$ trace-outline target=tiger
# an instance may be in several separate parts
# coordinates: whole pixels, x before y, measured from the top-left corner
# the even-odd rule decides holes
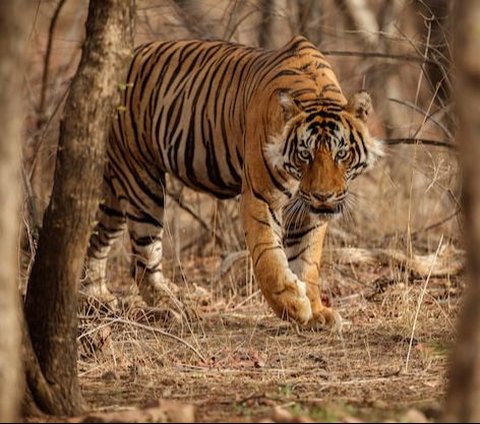
[[[241,222],[256,281],[271,310],[280,318],[304,326],[338,325],[341,319],[336,310],[322,301],[320,271],[323,242],[329,222],[348,208],[349,185],[352,180],[372,167],[382,153],[382,143],[369,133],[367,118],[372,109],[370,96],[364,91],[355,92],[347,101],[331,66],[319,49],[303,36],[296,36],[281,48],[270,50],[218,40],[182,40],[149,42],[136,48],[128,70],[121,108],[116,111],[107,142],[107,155],[103,179],[104,194],[98,210],[98,220],[90,238],[87,254],[88,277],[84,287],[94,293],[108,293],[106,282],[106,266],[111,246],[127,228],[131,241],[133,274],[140,294],[148,305],[155,302],[155,294],[162,291],[168,281],[162,270],[162,243],[167,172],[186,186],[221,199],[239,197]]]

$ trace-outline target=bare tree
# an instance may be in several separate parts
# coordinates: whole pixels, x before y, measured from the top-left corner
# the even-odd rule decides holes
[[[456,76],[455,94],[459,123],[457,139],[462,150],[463,180],[463,198],[465,225],[465,233],[468,255],[469,281],[458,329],[458,339],[453,353],[450,371],[450,377],[444,419],[453,422],[478,422],[480,417],[480,251],[480,133],[480,34],[478,30],[480,19],[480,3],[476,0],[456,1],[455,34],[455,50]]]
[[[76,336],[77,332],[77,292],[89,235],[92,229],[99,200],[101,178],[105,156],[105,141],[109,128],[109,122],[114,115],[114,100],[121,82],[120,77],[132,51],[134,0],[91,0],[86,25],[86,38],[79,67],[72,83],[61,123],[52,197],[45,214],[37,252],[28,285],[25,308],[30,339],[26,336],[26,368],[29,405],[46,413],[68,415],[77,414],[85,407],[78,385]]]
[[[2,262],[0,269],[0,422],[15,421],[22,393],[21,359],[19,354],[21,343],[21,330],[19,316],[19,295],[17,279],[18,273],[16,247],[18,238],[20,197],[21,187],[19,178],[21,147],[21,130],[24,116],[22,93],[24,71],[26,64],[26,45],[30,15],[28,12],[31,8],[29,0],[6,2],[0,6],[0,126],[2,130],[0,141],[0,196],[2,203],[0,210],[0,255]]]

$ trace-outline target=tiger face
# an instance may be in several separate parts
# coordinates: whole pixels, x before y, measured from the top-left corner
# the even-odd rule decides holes
[[[294,211],[297,217],[307,213],[324,218],[334,216],[342,212],[348,204],[349,184],[353,179],[370,168],[382,153],[381,143],[370,135],[366,125],[366,120],[371,110],[370,96],[365,92],[359,92],[352,97],[345,107],[337,104],[300,106],[286,93],[279,93],[279,101],[284,113],[285,125],[282,134],[273,136],[267,146],[268,156],[275,167],[284,173],[289,182],[289,188],[293,195],[287,205],[287,211]]]

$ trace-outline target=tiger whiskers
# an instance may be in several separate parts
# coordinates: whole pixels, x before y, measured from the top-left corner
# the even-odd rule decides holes
[[[284,224],[284,229],[287,233],[293,220],[295,216],[298,212],[299,207],[300,207],[298,203],[298,198],[294,198],[294,199],[288,202],[284,208],[283,212]]]
[[[340,206],[340,212],[342,217],[345,221],[348,225],[349,224],[353,223],[353,214],[352,212],[357,201],[357,197],[359,197],[354,193],[349,193]]]
[[[308,211],[308,208],[303,199],[299,197],[295,197],[290,201],[287,204],[284,208],[283,215],[284,213],[284,228],[286,232],[288,232],[293,229],[294,230],[298,229],[302,224]]]

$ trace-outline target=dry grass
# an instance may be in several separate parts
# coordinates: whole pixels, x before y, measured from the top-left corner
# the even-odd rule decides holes
[[[113,410],[123,407],[142,404],[158,398],[176,399],[196,405],[197,420],[202,422],[253,421],[267,417],[274,406],[283,406],[296,414],[307,415],[317,420],[335,420],[347,415],[372,421],[378,419],[400,419],[407,410],[413,407],[421,410],[431,417],[438,413],[443,394],[448,353],[453,341],[455,317],[463,281],[459,276],[433,277],[426,286],[423,279],[410,276],[406,283],[397,280],[402,274],[387,266],[357,265],[325,263],[324,278],[327,283],[325,294],[341,313],[347,324],[341,337],[327,331],[300,330],[277,319],[259,295],[241,295],[241,286],[234,294],[226,278],[223,295],[214,292],[223,288],[218,283],[210,284],[213,258],[183,264],[186,275],[204,275],[195,282],[205,289],[202,298],[184,300],[187,308],[195,309],[197,317],[179,322],[153,309],[148,311],[132,309],[121,312],[103,312],[94,308],[81,316],[80,340],[90,339],[96,346],[88,351],[83,346],[79,367],[80,380],[84,394],[93,408],[99,410]]]

